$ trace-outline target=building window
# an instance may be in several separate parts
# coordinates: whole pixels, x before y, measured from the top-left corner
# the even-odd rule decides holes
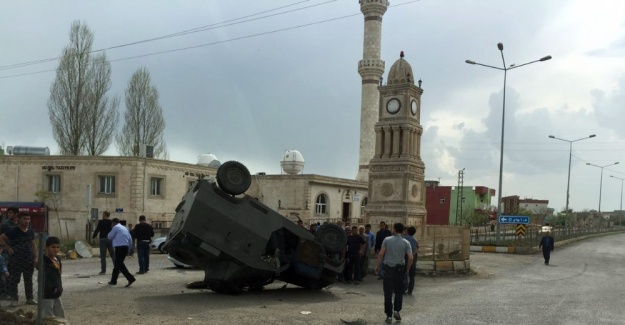
[[[113,176],[98,176],[99,184],[99,189],[98,193],[103,194],[114,194],[115,192],[115,177]]]
[[[445,201],[445,197],[441,197],[440,200],[440,204],[444,204],[446,200]]]
[[[361,216],[364,216],[365,212],[365,208],[368,203],[368,201],[367,197],[364,197],[361,202]]]
[[[163,191],[164,179],[162,178],[156,177],[152,177],[150,182],[151,184],[150,195],[155,196],[161,196],[163,195]]]
[[[59,175],[47,175],[47,190],[50,192],[55,193],[59,193],[60,191],[60,186],[61,176]]]
[[[318,214],[326,214],[327,212],[327,199],[325,195],[324,194],[320,194],[317,198],[316,200],[315,207],[315,213]]]

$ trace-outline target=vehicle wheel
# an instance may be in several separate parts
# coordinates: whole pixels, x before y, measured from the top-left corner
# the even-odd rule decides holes
[[[337,225],[328,223],[320,226],[316,233],[316,237],[326,251],[326,253],[336,253],[341,251],[346,246],[347,242],[347,237],[344,229]]]
[[[167,253],[166,250],[163,249],[164,243],[162,243],[158,246],[158,250],[161,254],[165,254]]]
[[[249,171],[243,164],[236,161],[229,161],[222,164],[217,171],[217,182],[221,190],[231,195],[238,195],[247,191],[251,184],[251,176]]]

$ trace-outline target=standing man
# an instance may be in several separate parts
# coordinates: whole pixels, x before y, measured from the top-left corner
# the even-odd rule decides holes
[[[542,249],[544,260],[545,265],[549,265],[550,255],[552,253],[550,252],[554,250],[554,239],[550,234],[550,232],[545,232],[545,234],[541,240],[540,244],[539,245],[539,249],[543,248]]]
[[[365,243],[362,247],[360,254],[361,263],[360,264],[360,274],[359,281],[363,281],[366,274],[368,270],[369,260],[369,250],[370,252],[369,239],[370,238],[365,232],[365,227],[359,225],[358,230],[359,235],[362,236]]]
[[[377,233],[375,237],[375,252],[376,256],[378,255],[381,249],[382,245],[383,242],[386,237],[391,236],[391,232],[388,229],[386,223],[382,221],[379,225],[380,230]],[[379,280],[383,279],[384,275],[384,270],[382,269],[379,274],[378,280],[379,278]]]
[[[414,287],[416,273],[417,251],[419,246],[418,242],[414,236],[416,233],[416,229],[413,225],[407,229],[404,229],[403,237],[410,243],[412,251],[413,257],[413,261],[408,273],[408,280],[404,293],[405,291],[408,295],[412,295]],[[408,262],[406,259],[406,266]]]
[[[19,211],[19,209],[15,207],[9,207],[7,210],[7,219],[4,220],[0,226],[0,234],[6,233],[9,230],[17,226],[18,224],[18,219],[17,215]]]
[[[101,265],[101,270],[100,274],[102,275],[106,273],[106,255],[107,249],[114,265],[115,261],[115,254],[111,242],[107,237],[112,228],[112,223],[110,219],[110,214],[108,211],[104,211],[102,215],[102,220],[99,221],[95,230],[92,237],[94,240],[99,233],[99,237],[100,259]]]
[[[381,263],[385,273],[383,285],[384,297],[384,305],[385,313],[387,317],[385,321],[388,325],[392,323],[392,316],[399,322],[401,319],[400,312],[402,308],[402,301],[404,289],[404,281],[411,268],[413,260],[412,250],[409,242],[401,236],[404,226],[400,223],[395,223],[393,227],[392,236],[385,238],[377,258],[375,273],[379,273]],[[393,294],[395,295],[393,302]]]
[[[136,225],[132,231],[132,237],[137,239],[137,251],[139,267],[139,272],[136,274],[144,274],[148,272],[149,268],[149,262],[150,248],[151,238],[155,235],[152,226],[147,223],[144,215],[139,216],[139,224]]]
[[[114,218],[112,221],[113,227],[107,236],[111,241],[114,248],[115,258],[114,267],[111,280],[108,284],[111,285],[116,285],[120,271],[128,281],[128,284],[124,287],[128,287],[136,280],[130,273],[124,263],[124,261],[129,251],[129,249],[132,243],[132,239],[130,233],[127,228],[120,223],[118,218]]]
[[[361,276],[361,253],[363,248],[366,244],[366,242],[363,238],[358,232],[358,226],[352,226],[351,230],[351,234],[347,238],[347,256],[348,260],[347,269],[345,277],[345,283],[347,284],[352,283],[352,279],[355,285],[359,284]]]
[[[11,229],[0,236],[0,243],[5,246],[10,256],[8,264],[9,278],[9,295],[11,299],[11,305],[15,306],[18,300],[18,284],[23,273],[25,294],[27,299],[26,303],[30,305],[35,305],[33,290],[33,278],[34,268],[37,263],[37,251],[34,242],[34,232],[29,228],[30,220],[30,215],[24,211],[18,214],[18,226]]]

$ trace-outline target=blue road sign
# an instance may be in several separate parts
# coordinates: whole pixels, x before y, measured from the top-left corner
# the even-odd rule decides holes
[[[123,208],[116,208],[115,211],[117,213],[123,213]]]
[[[499,223],[504,224],[529,224],[530,219],[529,216],[518,216],[503,215],[499,216]]]

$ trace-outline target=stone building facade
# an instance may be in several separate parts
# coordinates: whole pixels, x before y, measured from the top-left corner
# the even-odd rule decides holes
[[[364,208],[368,201],[368,194],[367,183],[348,179],[309,174],[285,175],[253,175],[252,184],[246,194],[256,198],[263,203],[293,221],[300,219],[307,225],[313,223],[336,222],[340,220],[354,224],[365,224]]]
[[[110,211],[112,217],[134,224],[138,221],[139,215],[145,214],[148,221],[156,228],[168,228],[175,213],[174,210],[191,183],[205,175],[215,175],[216,169],[198,165],[136,157],[78,156],[19,156],[5,155],[0,157],[0,201],[34,202],[43,200],[38,192],[42,191],[48,195],[46,201],[49,211],[49,235],[60,234],[65,238],[84,239],[88,223],[93,225],[94,219],[100,218],[103,211]]]
[[[190,185],[200,177],[215,176],[217,169],[205,166],[139,157],[71,156],[0,156],[0,201],[26,202],[41,201],[43,197],[36,195],[41,191],[49,196],[46,200],[49,211],[48,234],[61,234],[63,238],[85,239],[88,225],[93,226],[103,211],[110,211],[112,217],[134,224],[138,223],[138,217],[143,214],[156,229],[162,229],[161,233],[166,233],[175,214],[175,209]],[[363,207],[367,201],[367,184],[359,181],[316,175],[299,175],[252,175],[252,184],[246,194],[255,197],[274,210],[294,221],[301,219],[307,224],[311,223],[342,220],[360,224],[364,222]]]

